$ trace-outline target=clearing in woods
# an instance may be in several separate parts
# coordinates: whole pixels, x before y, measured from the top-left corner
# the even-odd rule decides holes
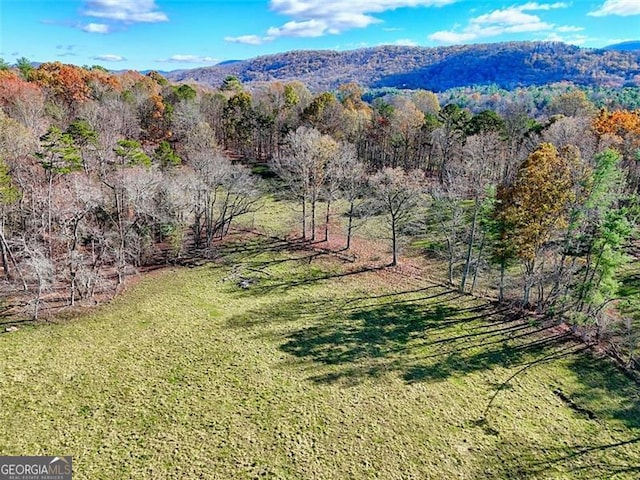
[[[595,358],[561,329],[534,319],[526,321],[508,310],[399,271],[360,266],[309,250],[291,250],[285,242],[264,239],[226,245],[217,262],[193,268],[170,269],[147,276],[110,304],[84,314],[0,335],[0,452],[5,455],[73,455],[76,479],[274,478],[311,479],[429,478],[436,479],[533,478],[637,479],[640,475],[640,399],[638,387],[605,360]]]

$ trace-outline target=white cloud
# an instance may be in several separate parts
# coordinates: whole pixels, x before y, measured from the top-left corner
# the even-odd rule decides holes
[[[590,38],[585,35],[575,35],[577,36],[567,38],[565,39],[565,43],[567,43],[579,46],[585,44],[588,39]]]
[[[432,34],[428,38],[433,41],[445,44],[463,43],[482,38],[497,36],[509,33],[542,32],[560,31],[569,32],[581,31],[582,27],[568,26],[558,26],[545,22],[538,16],[524,12],[537,11],[544,11],[569,7],[566,3],[558,2],[550,4],[542,4],[531,2],[525,4],[497,10],[472,18],[466,27],[460,31],[453,30],[447,31],[438,31]]]
[[[305,23],[311,21],[326,25],[321,34],[330,33],[334,34],[354,28],[363,28],[381,21],[370,14],[380,13],[405,7],[432,6],[441,6],[454,3],[459,0],[352,0],[348,1],[340,0],[271,0],[270,7],[275,13],[291,17],[296,22]],[[288,30],[281,27],[274,31],[282,31],[283,36],[288,34]]]
[[[158,9],[155,4],[155,0],[89,0],[85,2],[85,8],[82,12],[84,16],[100,18],[129,23],[150,23],[165,22],[169,20],[166,14]]]
[[[636,0],[606,0],[602,6],[597,10],[589,13],[590,16],[605,16],[612,15],[625,16],[640,15],[640,1]]]
[[[277,14],[289,17],[289,21],[280,26],[269,28],[263,40],[268,41],[273,40],[278,37],[318,37],[333,34],[339,34],[347,30],[358,28],[365,28],[373,24],[382,22],[371,14],[380,13],[406,7],[419,7],[442,6],[454,3],[461,0],[270,0],[270,9]],[[260,38],[255,35],[244,35],[236,38]]]
[[[584,29],[583,27],[571,26],[563,26],[555,28],[556,33],[557,32],[566,33],[583,31]]]
[[[291,21],[286,23],[280,27],[272,27],[268,29],[267,34],[268,37],[277,37],[281,36],[298,37],[319,37],[325,35],[330,29],[328,24],[323,20],[309,20],[301,22]]]
[[[524,10],[530,11],[539,10],[547,11],[549,10],[563,8],[568,8],[570,5],[567,3],[562,2],[558,2],[551,4],[539,4],[535,2],[530,2],[518,7]]]
[[[225,42],[252,45],[262,45],[265,41],[269,41],[271,39],[268,37],[262,37],[255,35],[241,35],[243,36],[234,37],[228,36],[223,38]]]
[[[119,55],[111,54],[106,54],[104,55],[99,55],[92,58],[95,60],[110,62],[119,62],[124,61],[127,59]]]
[[[219,62],[219,59],[207,56],[202,56],[187,54],[177,54],[167,58],[158,60],[159,62],[174,63],[189,63],[196,64],[200,63],[209,64],[214,64]]]
[[[589,38],[585,35],[575,35],[567,37],[561,36],[554,32],[552,32],[542,39],[545,41],[561,42],[574,45],[583,45]]]
[[[544,40],[545,41],[556,42],[564,42],[564,41],[563,37],[562,37],[556,33],[551,33],[545,37]]]
[[[358,43],[353,43],[339,44],[333,47],[334,50],[338,50],[342,51],[347,50],[353,50],[358,49],[367,48],[371,46],[368,42],[356,42]]]
[[[393,45],[404,46],[408,46],[413,47],[418,46],[418,43],[410,39],[399,39],[394,42],[393,41]]]
[[[277,13],[285,15],[295,18],[327,18],[334,17],[342,13],[353,14],[378,13],[404,7],[431,6],[441,6],[454,3],[457,0],[351,0],[347,2],[343,0],[271,0],[270,5],[271,9]]]
[[[502,25],[506,27],[510,27],[522,25],[529,25],[541,23],[540,18],[534,15],[524,13],[520,7],[513,7],[503,10],[496,10],[488,14],[482,15],[471,20],[470,23],[473,25]]]
[[[469,32],[462,32],[462,33],[450,31],[439,31],[429,35],[428,38],[433,41],[445,44],[455,44],[464,43],[473,40],[477,38],[477,34]]]
[[[89,23],[81,26],[80,29],[86,32],[91,33],[106,34],[110,32],[110,30],[109,25],[97,23]]]

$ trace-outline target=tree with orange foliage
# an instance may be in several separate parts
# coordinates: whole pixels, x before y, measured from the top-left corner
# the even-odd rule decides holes
[[[87,83],[89,76],[87,71],[79,67],[58,62],[48,62],[42,64],[31,73],[30,79],[45,88],[49,89],[53,95],[63,101],[66,106],[73,110],[77,104],[85,102],[91,98],[91,90]]]
[[[103,91],[111,91],[122,92],[122,84],[118,76],[111,74],[108,72],[95,67],[86,71],[86,82],[92,91],[92,96],[98,98]]]
[[[38,127],[41,123],[44,115],[45,94],[39,86],[25,80],[12,71],[7,70],[5,71],[0,71],[0,107],[12,118],[16,120],[28,128],[34,133],[38,133]]]
[[[144,139],[151,142],[160,142],[168,139],[171,135],[169,128],[169,122],[167,118],[167,106],[162,96],[158,94],[153,94],[146,98],[139,108],[141,124]]]
[[[594,130],[599,137],[603,147],[615,148],[623,157],[621,164],[622,168],[627,170],[628,174],[628,184],[635,191],[640,190],[640,110],[633,111],[625,110],[618,110],[611,112],[603,108],[594,120],[592,125]]]
[[[598,135],[605,135],[605,134],[623,137],[629,133],[634,133],[640,136],[640,111],[618,110],[610,112],[606,109],[602,109],[597,117],[593,120],[593,128]]]

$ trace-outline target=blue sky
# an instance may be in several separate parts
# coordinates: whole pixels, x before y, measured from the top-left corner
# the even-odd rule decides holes
[[[521,1],[443,0],[77,0],[0,0],[0,56],[10,63],[23,56],[35,62],[58,61],[80,65],[102,65],[110,69],[148,69],[169,70],[214,64],[221,61],[301,49],[331,49],[344,50],[388,44],[429,46],[523,40],[555,40],[595,48],[623,41],[640,39],[640,0],[582,0],[545,2]]]

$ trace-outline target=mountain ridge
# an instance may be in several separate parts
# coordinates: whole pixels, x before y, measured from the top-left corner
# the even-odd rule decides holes
[[[640,40],[634,40],[628,41],[613,44],[602,48],[606,50],[629,51],[633,51],[640,50]]]
[[[299,80],[315,91],[331,90],[344,83],[355,82],[367,88],[391,87],[398,88],[422,88],[434,91],[442,91],[450,88],[477,85],[496,85],[502,88],[512,89],[517,87],[566,81],[580,85],[615,86],[640,86],[640,51],[625,51],[583,48],[558,42],[507,42],[501,43],[462,45],[435,48],[387,45],[346,51],[324,50],[298,50],[176,72],[167,74],[169,80],[200,83],[218,87],[227,76],[232,75],[247,85],[263,82]]]

